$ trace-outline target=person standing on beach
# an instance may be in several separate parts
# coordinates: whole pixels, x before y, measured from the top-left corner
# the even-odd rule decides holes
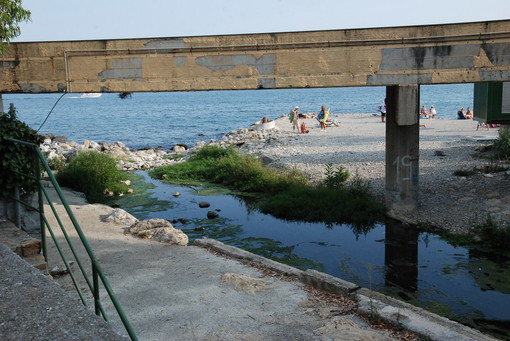
[[[297,129],[299,133],[299,107],[297,106],[292,110],[290,111],[289,115],[289,119],[293,126],[293,131],[295,131]]]
[[[386,110],[386,99],[385,97],[383,105],[380,108],[381,117],[381,121],[384,123],[385,122]]]
[[[317,118],[318,118],[321,130],[321,131],[325,131],[326,129],[326,122],[329,115],[329,111],[324,107],[326,106],[321,106],[321,110],[319,113]]]

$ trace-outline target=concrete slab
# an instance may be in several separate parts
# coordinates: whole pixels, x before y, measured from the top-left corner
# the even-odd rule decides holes
[[[127,339],[117,333],[101,318],[95,315],[92,310],[85,307],[74,298],[70,296],[55,283],[51,281],[39,271],[24,261],[6,246],[0,243],[0,340],[123,340]]]

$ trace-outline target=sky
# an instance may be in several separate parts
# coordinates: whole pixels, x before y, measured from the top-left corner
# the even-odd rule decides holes
[[[510,0],[428,0],[424,1],[408,0],[247,0],[82,0],[23,0],[22,6],[32,12],[30,22],[20,24],[21,35],[11,41],[18,42],[81,40],[172,37],[253,33],[266,33],[399,26],[421,25],[510,19]]]

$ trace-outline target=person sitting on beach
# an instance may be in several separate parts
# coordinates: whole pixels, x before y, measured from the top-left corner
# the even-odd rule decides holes
[[[466,119],[472,119],[474,118],[474,114],[472,110],[471,110],[469,106],[467,109],[467,111],[465,115]]]
[[[324,107],[326,106],[321,106],[321,110],[318,115],[317,118],[319,121],[321,131],[325,131],[326,129],[326,122],[329,115],[329,111]]]
[[[424,116],[422,117],[427,118],[427,110],[426,105],[423,105],[421,108],[419,115],[420,116]]]
[[[434,105],[433,104],[430,108],[429,114],[428,114],[427,118],[436,118],[437,113]]]
[[[465,116],[464,108],[462,108],[457,112],[458,116],[458,119],[466,119],[466,114]]]
[[[294,131],[297,129],[299,133],[299,107],[297,106],[292,110],[290,111],[289,115],[289,119],[292,124],[293,128],[293,132]]]
[[[305,122],[302,122],[301,125],[300,129],[301,133],[308,133],[309,131],[306,127],[306,126]]]

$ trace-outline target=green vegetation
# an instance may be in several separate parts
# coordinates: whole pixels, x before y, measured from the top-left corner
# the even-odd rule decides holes
[[[125,192],[128,186],[121,182],[127,180],[127,175],[118,168],[115,161],[106,154],[102,154],[96,151],[85,151],[79,153],[68,165],[64,166],[57,175],[57,181],[63,186],[72,188],[85,194],[89,202],[106,202],[107,192],[111,192],[115,195]]]
[[[17,120],[15,109],[11,109],[8,113],[0,113],[0,197],[7,197],[11,195],[14,188],[16,187],[20,188],[21,194],[30,194],[36,191],[37,187],[36,181],[18,173],[30,174],[33,175],[35,171],[34,154],[33,150],[28,146],[8,141],[5,138],[12,138],[38,145],[43,140],[39,135],[24,122]]]
[[[472,176],[478,173],[476,170],[472,169],[473,170],[455,170],[453,174],[453,175],[457,176],[466,177]]]
[[[326,177],[324,181],[321,183],[321,187],[330,189],[339,188],[343,187],[344,183],[349,178],[350,174],[348,170],[343,167],[339,167],[335,170],[331,163],[326,165],[325,173]]]
[[[510,250],[510,224],[499,224],[491,219],[489,217],[484,224],[474,227],[472,231],[477,237],[481,239],[481,243],[490,247],[503,250]]]
[[[504,160],[508,161],[510,158],[510,136],[508,131],[504,129],[500,129],[499,132],[499,137],[495,142],[492,149],[493,151],[494,157],[499,160]]]
[[[352,181],[347,182],[349,175],[348,171],[341,167],[335,170],[331,164],[326,167],[326,179],[316,188],[310,186],[304,176],[294,169],[287,172],[282,172],[264,167],[260,161],[253,156],[242,154],[231,148],[226,149],[215,146],[205,146],[186,162],[160,167],[150,172],[151,177],[179,184],[190,183],[190,180],[217,183],[241,192],[256,193],[259,198],[257,205],[264,212],[282,219],[334,223],[349,223],[365,225],[370,225],[384,219],[384,206],[380,203],[374,201],[370,195],[368,183],[356,175]]]
[[[65,157],[62,155],[58,155],[48,160],[47,159],[50,169],[56,173],[60,171],[65,165]]]
[[[464,234],[452,233],[441,231],[437,231],[438,234],[449,243],[456,246],[460,246],[471,247],[481,249],[494,249],[506,252],[510,249],[510,224],[500,224],[496,222],[489,217],[483,224],[473,226],[468,233]]]
[[[261,162],[254,157],[247,155],[240,154],[232,148],[225,149],[217,146],[205,146],[186,162],[161,167],[153,170],[149,173],[151,177],[165,180],[169,180],[174,183],[185,184],[191,180],[221,184],[241,192],[266,193],[270,194],[279,192],[287,188],[292,185],[305,185],[306,179],[295,171],[291,171],[285,174],[264,167]]]
[[[20,35],[21,31],[18,24],[23,21],[29,21],[30,19],[31,12],[21,7],[22,0],[0,0],[1,17],[0,30],[0,54],[3,54],[4,50],[4,42],[9,43],[11,39],[12,39]]]

